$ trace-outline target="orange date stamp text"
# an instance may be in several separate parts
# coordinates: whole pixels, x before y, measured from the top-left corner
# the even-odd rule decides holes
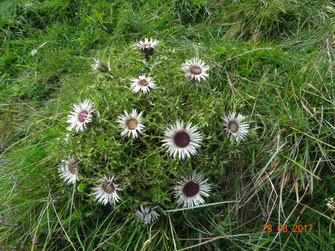
[[[282,225],[278,224],[279,225],[264,224],[263,227],[263,233],[279,232],[284,233],[292,231],[292,232],[297,233],[307,232],[311,232],[313,228],[313,224],[304,225],[300,224],[299,225],[295,224],[291,227],[286,224]]]

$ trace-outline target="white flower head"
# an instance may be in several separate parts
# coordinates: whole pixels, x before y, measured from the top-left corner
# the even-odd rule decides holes
[[[149,224],[158,219],[159,215],[159,214],[155,212],[155,208],[150,206],[147,207],[147,206],[140,205],[136,210],[136,212],[135,212],[139,220],[141,221],[145,224]]]
[[[23,6],[27,8],[28,7],[34,6],[34,3],[32,2],[28,2],[30,3],[27,3]]]
[[[198,131],[197,127],[192,125],[192,123],[187,124],[184,128],[184,122],[182,121],[180,122],[177,120],[176,124],[165,130],[163,134],[167,137],[162,140],[163,146],[167,146],[170,156],[177,157],[183,159],[187,156],[189,158],[197,152],[197,148],[201,147],[200,146],[201,140],[201,135]]]
[[[327,203],[328,204],[326,204],[329,209],[333,211],[335,210],[335,202],[334,198],[328,198],[326,199]]]
[[[151,77],[147,77],[144,75],[140,75],[138,79],[132,79],[131,87],[134,93],[135,92],[140,92],[140,91],[144,93],[149,93],[150,91],[150,89],[154,89],[156,86],[155,82]]]
[[[75,184],[77,180],[78,181],[79,181],[77,168],[78,162],[74,157],[73,155],[66,160],[62,160],[63,164],[59,167],[58,171],[60,175],[61,178],[69,184]]]
[[[154,40],[150,39],[150,41],[148,38],[144,38],[144,40],[134,44],[134,47],[139,49],[140,52],[148,56],[152,55],[154,52],[155,47],[156,47],[159,42],[158,40]]]
[[[193,58],[193,59],[187,61],[183,64],[182,65],[182,69],[185,73],[185,76],[189,78],[193,79],[199,82],[202,80],[204,80],[210,75],[206,72],[208,71],[210,67],[205,64],[202,60],[197,58]]]
[[[128,138],[131,134],[133,138],[137,138],[138,134],[138,133],[142,133],[142,130],[146,127],[141,123],[142,117],[142,112],[138,113],[136,109],[132,109],[131,115],[130,113],[129,115],[127,111],[124,111],[124,115],[119,115],[117,122],[119,123],[119,127],[123,129],[122,133],[121,131],[121,136],[123,136],[127,133]]]
[[[108,62],[107,66],[102,60],[94,58],[94,63],[92,65],[92,70],[94,71],[98,71],[102,73],[106,73],[111,71],[110,62]]]
[[[120,198],[117,193],[117,191],[123,190],[119,188],[119,185],[113,182],[115,176],[111,177],[103,176],[105,177],[99,180],[99,184],[93,188],[94,192],[93,194],[98,202],[104,205],[106,205],[109,203],[114,205],[119,202]]]
[[[72,110],[68,116],[68,118],[67,122],[69,125],[67,129],[70,131],[74,128],[75,128],[76,132],[81,131],[85,131],[83,130],[87,128],[87,124],[88,124],[92,121],[94,109],[93,108],[93,103],[89,100],[84,100],[84,102],[77,104],[79,105],[73,104],[72,108],[74,109]]]
[[[235,138],[237,142],[244,140],[248,133],[249,125],[248,123],[242,121],[246,118],[243,115],[239,114],[237,116],[236,112],[232,112],[223,118],[224,122],[224,129],[229,136],[230,134],[230,140],[232,140]]]
[[[177,182],[177,184],[174,189],[175,190],[174,195],[175,198],[179,198],[178,199],[176,204],[183,205],[183,207],[190,207],[197,206],[203,204],[204,204],[204,199],[201,197],[209,197],[209,192],[211,191],[211,187],[207,182],[208,179],[204,179],[203,175],[201,174],[196,174],[195,171],[192,175],[188,176],[183,176],[181,181]]]

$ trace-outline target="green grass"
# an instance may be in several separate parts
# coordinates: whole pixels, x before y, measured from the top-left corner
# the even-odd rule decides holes
[[[335,4],[331,1],[272,0],[222,1],[101,1],[81,0],[69,1],[50,0],[26,5],[28,1],[1,1],[0,6],[1,12],[0,55],[0,159],[10,159],[0,164],[0,250],[125,250],[331,250],[335,243],[335,214],[326,205],[326,198],[335,197],[335,118],[334,56],[335,52]],[[178,119],[196,124],[203,135],[203,142],[198,154],[187,160],[171,159],[161,144],[164,129]],[[194,209],[183,209],[174,202],[173,188],[180,177],[194,171],[203,172],[213,189],[204,206]],[[99,114],[85,133],[71,134],[66,144],[66,120],[71,104],[90,98]],[[97,179],[105,174],[113,174],[124,191],[120,191],[121,203],[115,206],[101,206],[92,198],[91,190]],[[135,140],[121,136],[116,120],[118,115],[133,108],[144,111],[145,133]],[[222,129],[222,117],[233,110],[243,113],[251,124],[247,139],[239,143],[231,142]],[[202,84],[196,85],[185,78],[181,68],[182,62],[198,55],[211,67],[209,79]],[[72,153],[80,159],[80,182],[74,186],[68,185],[59,178],[57,167]],[[141,74],[154,76],[158,87],[148,95],[134,94],[130,88],[130,80]],[[134,210],[139,203],[158,206],[159,220],[147,226],[137,221]],[[154,55],[145,63],[144,57],[131,47],[145,35],[161,41]],[[92,71],[93,58],[98,58],[111,63],[113,77]],[[288,224],[288,233],[262,233],[263,224]],[[314,224],[311,232],[293,233],[293,224]]]

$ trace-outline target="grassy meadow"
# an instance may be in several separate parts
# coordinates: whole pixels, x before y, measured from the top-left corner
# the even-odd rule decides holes
[[[335,203],[327,203],[326,199],[335,197],[335,2],[330,0],[193,0],[112,1],[94,0],[35,0],[31,1],[1,0],[0,5],[0,202],[0,250],[275,250],[333,250],[335,243]],[[185,159],[172,158],[162,143],[165,129],[179,120],[196,125],[202,136],[202,142],[197,154]],[[212,189],[204,204],[193,208],[184,208],[176,203],[174,188],[181,177],[195,172],[202,173]],[[83,133],[68,132],[66,122],[72,105],[90,99],[96,109],[93,121]],[[112,175],[123,190],[118,192],[121,201],[115,205],[100,205],[92,194],[92,189],[103,175]],[[143,113],[144,132],[135,139],[122,135],[117,120],[118,116],[135,108]],[[232,110],[242,114],[250,126],[246,139],[239,142],[230,139],[223,128],[223,118]],[[180,67],[185,61],[196,57],[201,59],[210,67],[208,78],[200,83],[188,80]],[[79,180],[72,186],[59,176],[59,167],[71,155],[78,159]],[[153,77],[157,87],[147,94],[133,93],[130,80],[143,74]],[[160,217],[148,225],[139,221],[135,212],[139,204],[155,207]],[[160,40],[151,58],[145,58],[133,45],[146,37]],[[110,64],[110,73],[92,70],[95,58]],[[278,226],[285,226],[285,231],[278,232]]]

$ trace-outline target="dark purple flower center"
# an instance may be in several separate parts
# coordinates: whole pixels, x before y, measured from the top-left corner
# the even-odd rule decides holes
[[[136,119],[132,118],[130,120],[129,118],[126,122],[127,127],[129,130],[133,130],[137,127],[138,123],[138,121]]]
[[[148,81],[147,81],[144,79],[141,80],[137,83],[141,86],[148,86],[149,85]]]
[[[141,45],[145,48],[147,48],[151,47],[151,43],[145,43]]]
[[[196,183],[193,182],[193,181],[189,181],[191,182],[186,183],[183,188],[183,192],[186,197],[192,197],[199,193],[200,191],[200,185]]]
[[[114,184],[108,181],[105,181],[102,185],[103,190],[107,193],[110,194],[114,192],[115,190],[115,186],[113,185]]]
[[[184,131],[180,131],[178,132],[173,136],[173,140],[176,146],[177,144],[177,146],[182,148],[188,146],[191,140],[190,136],[189,135],[189,134]]]
[[[201,67],[193,65],[190,67],[190,72],[195,75],[198,75],[202,73],[202,71]]]
[[[76,172],[76,163],[71,163],[68,165],[68,169],[71,174],[75,174]]]
[[[87,110],[83,110],[79,113],[78,117],[78,121],[82,123],[85,122],[86,119],[88,115],[88,111]]]
[[[237,122],[235,121],[230,121],[228,124],[228,126],[229,130],[233,132],[234,133],[235,133],[239,130],[239,126]]]

